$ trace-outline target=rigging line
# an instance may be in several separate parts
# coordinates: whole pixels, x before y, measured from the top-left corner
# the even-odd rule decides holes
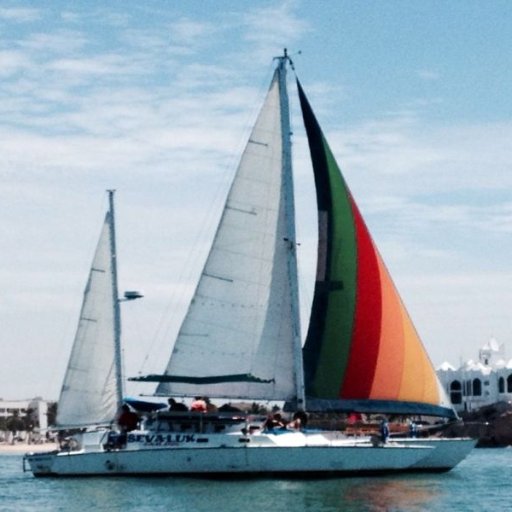
[[[155,348],[160,348],[164,343],[168,337],[171,329],[177,330],[174,336],[176,336],[180,325],[186,312],[186,308],[191,297],[191,292],[186,290],[187,286],[192,283],[196,283],[201,270],[201,259],[204,261],[207,256],[204,249],[213,236],[213,225],[220,215],[218,203],[220,192],[224,187],[223,178],[217,186],[213,199],[209,201],[208,205],[205,209],[198,224],[200,228],[190,246],[176,281],[179,291],[171,293],[170,299],[160,318],[156,331],[151,344],[141,365],[140,372],[143,372],[151,354]],[[180,319],[177,314],[174,320],[169,320],[170,315],[170,311],[174,311],[182,309]],[[179,304],[187,304],[183,307]]]
[[[246,117],[237,146],[230,154],[228,163],[224,165],[214,193],[205,210],[199,223],[201,227],[191,245],[184,263],[179,273],[177,282],[181,291],[177,293],[172,293],[170,298],[158,322],[155,333],[140,367],[139,373],[143,372],[147,365],[151,354],[156,350],[160,351],[168,337],[171,330],[175,328],[177,335],[182,321],[186,313],[186,308],[182,312],[181,319],[177,318],[173,321],[168,320],[170,311],[179,308],[179,303],[191,298],[181,285],[189,283],[197,283],[200,270],[198,261],[201,257],[204,261],[207,256],[198,247],[207,242],[211,242],[214,233],[213,226],[218,224],[222,210],[222,205],[221,201],[225,199],[229,191],[232,180],[237,168],[239,159],[251,132],[253,121],[257,117],[261,103],[261,99],[266,93],[268,82],[265,77],[262,81],[252,103],[253,107]],[[167,343],[166,350],[170,357],[170,351]],[[268,66],[273,71],[273,63]]]

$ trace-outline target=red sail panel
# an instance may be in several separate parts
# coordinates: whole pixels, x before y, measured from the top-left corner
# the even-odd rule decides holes
[[[340,393],[340,398],[353,399],[369,398],[371,392],[379,351],[379,346],[381,331],[382,307],[382,299],[378,258],[367,228],[355,203],[351,196],[351,203],[356,231],[357,261],[356,306],[348,364]]]

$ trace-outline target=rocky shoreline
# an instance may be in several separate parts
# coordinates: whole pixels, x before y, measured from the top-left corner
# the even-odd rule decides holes
[[[463,422],[449,426],[445,431],[445,435],[449,437],[454,437],[467,436],[478,439],[477,447],[485,448],[492,447],[504,447],[512,445],[512,404],[508,402],[500,402],[480,408],[476,411],[462,413],[461,418]]]

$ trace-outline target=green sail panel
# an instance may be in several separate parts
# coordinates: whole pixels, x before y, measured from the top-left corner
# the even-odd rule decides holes
[[[346,339],[351,337],[356,300],[356,247],[355,232],[349,192],[334,158],[325,140],[300,83],[297,81],[301,105],[313,164],[318,208],[319,236],[319,245],[316,282],[309,327],[303,352],[306,390],[307,396],[338,397],[350,352],[350,345],[339,343],[338,338]],[[322,368],[322,372],[316,372],[317,368]]]

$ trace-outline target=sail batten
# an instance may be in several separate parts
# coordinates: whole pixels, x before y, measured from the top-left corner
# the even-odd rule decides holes
[[[181,383],[193,384],[198,385],[240,382],[262,383],[262,384],[275,382],[275,379],[266,379],[260,378],[251,374],[221,375],[215,376],[215,375],[204,377],[182,376],[149,374],[151,375],[131,378],[132,381],[145,382]]]

